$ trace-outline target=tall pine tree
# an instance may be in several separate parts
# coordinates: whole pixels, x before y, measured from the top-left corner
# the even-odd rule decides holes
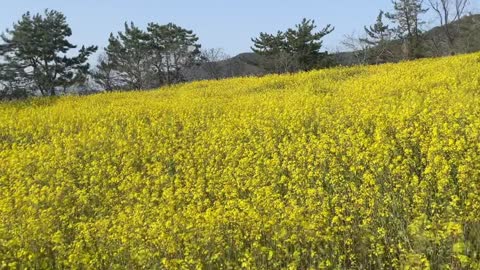
[[[0,55],[4,58],[0,67],[3,71],[3,74],[8,74],[11,80],[17,82],[21,82],[21,86],[17,85],[16,87],[25,87],[29,93],[35,93],[38,91],[43,95],[55,96],[59,89],[64,89],[75,84],[84,82],[89,71],[88,57],[98,49],[95,46],[85,47],[83,45],[76,56],[71,57],[69,51],[77,47],[70,43],[67,38],[72,35],[71,29],[67,23],[66,18],[62,13],[52,10],[46,10],[43,15],[39,14],[33,15],[27,12],[18,22],[13,25],[13,29],[9,30],[2,34],[1,38],[3,42],[0,46]]]
[[[417,58],[422,56],[421,48],[422,46],[422,35],[421,26],[425,23],[421,17],[421,16],[429,10],[423,7],[423,0],[393,0],[394,9],[394,12],[386,14],[386,17],[392,20],[398,26],[395,30],[397,37],[403,40],[405,48],[404,52],[407,59]]]
[[[147,28],[151,47],[157,60],[156,64],[157,72],[162,83],[169,85],[170,84],[180,82],[184,80],[181,70],[201,62],[200,53],[201,45],[197,43],[199,38],[191,31],[171,23],[164,25],[160,25],[156,23],[150,23]]]
[[[183,71],[190,66],[200,62],[200,44],[197,43],[198,38],[191,30],[187,30],[172,23],[161,25],[154,23],[149,23],[146,32],[132,23],[129,24],[125,23],[124,31],[115,36],[111,33],[109,41],[109,45],[105,49],[107,55],[100,60],[95,75],[96,82],[104,88],[109,90],[116,89],[148,89],[179,82],[184,81],[183,75]]]
[[[120,31],[117,35],[110,34],[109,43],[105,49],[106,55],[100,62],[97,67],[97,77],[108,72],[108,74],[116,74],[119,79],[119,83],[115,87],[126,89],[146,89],[158,86],[158,83],[154,81],[155,77],[155,71],[152,67],[156,61],[152,55],[153,51],[150,44],[150,39],[148,34],[133,23],[124,23],[124,32]],[[103,87],[110,88],[110,86],[103,85]]]
[[[286,45],[288,49],[295,57],[298,63],[298,68],[305,71],[320,67],[323,60],[329,53],[320,51],[323,44],[323,37],[331,33],[335,29],[329,24],[319,31],[315,33],[316,26],[314,20],[308,20],[304,18],[301,23],[296,25],[294,29],[288,29],[286,33]]]
[[[327,56],[327,52],[321,52],[323,37],[331,33],[335,29],[329,25],[315,33],[316,26],[313,20],[303,19],[301,23],[296,25],[295,28],[290,28],[285,32],[279,31],[275,34],[260,33],[259,37],[252,39],[253,45],[251,48],[254,52],[265,57],[268,63],[271,63],[274,68],[273,72],[286,72],[302,70],[308,70],[320,67]]]
[[[258,38],[252,38],[253,46],[251,47],[252,51],[259,55],[264,56],[263,62],[264,68],[266,68],[269,72],[278,73],[292,72],[296,70],[298,65],[294,55],[289,49],[287,45],[286,39],[286,35],[283,31],[279,31],[275,34],[270,34],[261,32]]]
[[[375,24],[368,27],[366,25],[364,28],[366,35],[365,39],[364,37],[359,40],[364,43],[368,46],[369,62],[377,63],[383,63],[388,62],[393,55],[389,48],[390,43],[392,36],[392,31],[389,26],[383,22],[384,12],[380,11],[377,17]]]

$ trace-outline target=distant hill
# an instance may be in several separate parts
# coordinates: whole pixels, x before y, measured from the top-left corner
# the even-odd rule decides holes
[[[422,52],[423,57],[438,57],[447,55],[480,51],[480,14],[466,16],[450,25],[456,36],[456,40],[453,50],[448,49],[445,35],[441,26],[435,27],[424,33],[424,40],[426,45]],[[256,76],[265,74],[268,72],[262,67],[263,57],[252,52],[247,52],[238,55],[229,59],[218,62],[195,67],[187,71],[187,80],[196,80],[246,76]],[[356,56],[359,52],[351,51],[349,52],[342,52],[330,54],[336,65],[348,66],[358,64],[358,60]],[[398,39],[391,42],[389,49],[396,54],[401,55],[402,43]]]
[[[187,80],[193,80],[216,79],[232,77],[249,76],[257,76],[265,74],[266,70],[262,66],[262,56],[254,53],[243,53],[233,57],[219,62],[207,63],[200,66],[196,66],[189,69],[185,73]]]
[[[431,42],[435,42],[435,46],[433,43],[431,49],[426,51],[426,56],[429,57],[442,56],[449,55],[453,53],[468,53],[480,51],[480,14],[476,14],[463,17],[463,18],[451,24],[451,29],[453,29],[456,39],[453,50],[451,52],[446,45],[446,39],[442,27],[435,27],[425,33],[425,40]]]
[[[423,37],[424,45],[420,52],[422,57],[438,57],[456,54],[470,53],[480,51],[480,14],[473,14],[464,17],[459,20],[452,23],[449,26],[455,37],[455,43],[453,44],[453,48],[449,48],[446,35],[441,25],[424,32]],[[358,63],[357,55],[361,55],[360,51],[353,51],[349,52],[343,52],[332,54],[337,64],[345,66],[353,65]],[[399,40],[394,40],[388,45],[388,50],[394,54],[400,56],[402,53],[402,42]]]

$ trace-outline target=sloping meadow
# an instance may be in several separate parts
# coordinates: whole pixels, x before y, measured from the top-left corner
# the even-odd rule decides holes
[[[197,82],[150,91],[101,94],[83,97],[46,98],[0,104],[0,268],[181,269],[398,269],[403,268],[480,269],[480,53],[460,56],[367,67],[340,68],[288,75]]]

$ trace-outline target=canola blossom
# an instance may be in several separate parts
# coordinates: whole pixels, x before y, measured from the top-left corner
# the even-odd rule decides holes
[[[0,269],[400,269],[480,269],[480,53],[451,57],[373,66],[338,68],[296,74],[197,82],[150,91],[119,92],[80,97],[43,98],[0,103]]]

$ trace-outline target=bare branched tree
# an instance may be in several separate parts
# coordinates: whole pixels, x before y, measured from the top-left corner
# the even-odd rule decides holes
[[[368,64],[369,56],[370,45],[367,43],[363,41],[366,37],[367,36],[361,37],[359,37],[354,33],[350,34],[344,35],[344,39],[340,42],[346,50],[351,52],[352,54],[353,59],[352,59],[355,64],[364,65],[364,64]]]
[[[225,71],[222,67],[221,61],[227,60],[230,56],[224,52],[224,50],[220,48],[209,48],[211,49],[202,50],[200,56],[203,62],[202,69],[206,72],[209,79],[220,79],[226,77]]]
[[[453,50],[456,37],[456,31],[452,23],[462,18],[466,13],[469,2],[469,0],[429,0],[430,8],[436,13],[439,20],[447,41],[449,49]]]
[[[469,0],[455,0],[455,12],[456,16],[454,20],[458,20],[459,19],[464,15],[465,15],[467,7],[469,3]]]

